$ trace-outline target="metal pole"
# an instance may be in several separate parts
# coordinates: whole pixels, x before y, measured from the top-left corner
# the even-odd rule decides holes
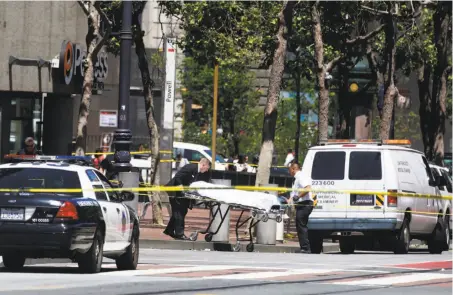
[[[132,32],[131,28],[132,20],[132,1],[123,1],[122,14],[122,29],[120,33],[121,44],[120,47],[120,75],[119,88],[118,111],[118,128],[115,132],[113,141],[115,150],[114,155],[115,168],[118,173],[118,178],[123,184],[124,188],[138,187],[139,183],[139,174],[138,169],[132,169],[131,161],[130,148],[132,136],[129,126],[129,109],[130,87],[131,58],[132,42]],[[136,210],[138,209],[138,196],[136,193],[133,201],[127,202],[129,206]]]
[[[219,64],[215,63],[214,70],[214,89],[213,100],[214,98],[213,105],[213,109],[212,126],[211,131],[212,129],[212,169],[215,170],[216,154],[216,143],[217,123],[217,117],[218,87],[218,65]]]
[[[115,166],[118,170],[116,171],[129,171],[131,166],[130,162],[131,158],[130,153],[130,146],[132,137],[131,132],[129,129],[129,106],[130,84],[131,53],[132,41],[132,33],[131,29],[132,17],[132,1],[123,1],[122,29],[120,33],[121,42],[120,49],[120,74],[119,89],[118,112],[118,128],[115,132],[114,137],[115,155],[114,153]]]

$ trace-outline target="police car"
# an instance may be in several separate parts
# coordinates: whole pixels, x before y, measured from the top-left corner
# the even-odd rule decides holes
[[[80,161],[84,163],[91,161],[91,157],[63,156],[9,156],[16,163],[0,164],[0,254],[3,258],[3,263],[6,268],[14,270],[22,268],[26,258],[69,258],[78,263],[79,269],[85,273],[100,273],[103,257],[114,259],[119,270],[136,270],[139,253],[139,222],[136,212],[123,202],[134,200],[134,194],[126,191],[119,192],[106,190],[113,187],[103,174],[88,165],[81,165],[70,163],[72,161]]]

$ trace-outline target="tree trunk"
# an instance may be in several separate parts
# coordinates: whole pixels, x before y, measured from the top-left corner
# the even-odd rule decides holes
[[[435,134],[433,151],[434,159],[435,163],[443,167],[444,152],[445,154],[444,145],[444,136],[445,132],[446,112],[447,90],[447,83],[448,77],[451,73],[451,67],[448,67],[441,76],[439,97],[439,105],[437,109],[437,127],[434,134]]]
[[[437,62],[434,73],[432,84],[431,117],[432,127],[430,131],[430,141],[433,145],[432,158],[437,164],[442,164],[444,153],[444,140],[446,112],[446,97],[447,93],[446,86],[449,69],[447,71],[448,63],[448,42],[451,37],[448,33],[449,27],[451,27],[450,19],[449,15],[451,14],[451,2],[438,2],[437,4],[436,11],[433,17],[434,25],[434,41],[437,51]]]
[[[84,61],[84,75],[82,93],[81,103],[80,103],[78,120],[76,141],[75,150],[76,155],[85,155],[87,133],[87,125],[90,107],[94,76],[94,68],[95,60],[98,52],[94,52],[97,46],[97,39],[99,36],[99,30],[100,26],[99,22],[100,18],[98,11],[95,9],[93,1],[89,4],[88,11],[89,12],[88,19],[88,31],[86,35],[86,39],[87,53],[86,58]]]
[[[395,21],[390,13],[391,10],[389,8],[389,15],[385,16],[387,19],[387,25],[385,29],[386,41],[386,56],[383,57],[387,59],[386,80],[386,86],[384,98],[384,103],[382,113],[382,118],[381,118],[379,135],[381,140],[388,140],[390,136],[390,131],[393,111],[394,105],[394,100],[398,92],[394,80],[395,64],[396,42]]]
[[[318,99],[318,141],[326,141],[328,138],[328,124],[329,102],[329,95],[326,83],[326,68],[324,64],[324,53],[321,24],[320,14],[318,8],[318,2],[312,5],[312,19],[313,25],[312,29],[315,47],[315,56],[316,64],[315,66],[319,90]]]
[[[301,89],[301,79],[300,70],[298,67],[296,75],[296,124],[295,145],[295,149],[294,147],[295,155],[295,161],[298,162],[299,160],[299,150],[300,140],[301,124],[300,120],[301,114],[301,99],[300,95]]]
[[[159,131],[154,116],[154,106],[152,92],[153,84],[154,84],[151,78],[149,68],[145,47],[143,40],[143,36],[139,21],[139,16],[145,5],[143,4],[142,10],[134,13],[133,18],[133,25],[137,26],[134,36],[135,49],[138,59],[138,64],[141,74],[143,89],[146,112],[146,116],[150,139],[151,162],[150,171],[151,185],[156,185],[156,176],[159,164]],[[162,204],[159,192],[152,192],[152,220],[153,224],[164,225],[163,221]]]
[[[279,99],[281,83],[285,65],[285,60],[287,45],[287,36],[285,36],[285,30],[290,28],[292,22],[293,10],[296,1],[284,1],[283,7],[278,16],[279,20],[279,26],[277,34],[278,45],[274,54],[271,72],[269,79],[269,84],[266,107],[264,113],[264,118],[262,134],[262,144],[259,158],[259,162],[256,180],[256,186],[260,186],[269,182],[270,172],[274,147],[275,132],[277,117],[277,107]]]
[[[424,146],[424,152],[427,158],[431,160],[432,150],[432,146],[430,142],[430,135],[431,125],[430,121],[431,107],[431,99],[429,91],[431,69],[429,65],[424,65],[418,69],[418,78],[417,78],[419,98],[420,102],[419,110],[420,126],[422,135],[422,139]]]

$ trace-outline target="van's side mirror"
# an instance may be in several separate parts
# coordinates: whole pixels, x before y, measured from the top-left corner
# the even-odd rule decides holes
[[[429,180],[429,186],[435,187],[439,187],[441,182],[440,176],[436,176],[435,175],[434,180]]]
[[[120,195],[121,199],[121,201],[133,201],[135,197],[134,193],[130,191],[122,191]]]
[[[439,184],[438,186],[442,187],[447,185],[447,182],[445,178],[441,176],[437,176],[436,178],[439,178]]]

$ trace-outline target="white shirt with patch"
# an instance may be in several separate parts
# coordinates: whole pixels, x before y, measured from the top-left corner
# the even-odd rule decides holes
[[[292,190],[291,196],[292,198],[297,197],[301,192],[299,191],[295,191],[298,189],[302,189],[310,185],[310,180],[302,176],[302,172],[300,171],[299,171],[295,174],[294,178],[295,178],[292,188],[293,192]],[[308,193],[301,198],[294,202],[299,203],[305,201],[313,201],[311,192],[308,192]]]

